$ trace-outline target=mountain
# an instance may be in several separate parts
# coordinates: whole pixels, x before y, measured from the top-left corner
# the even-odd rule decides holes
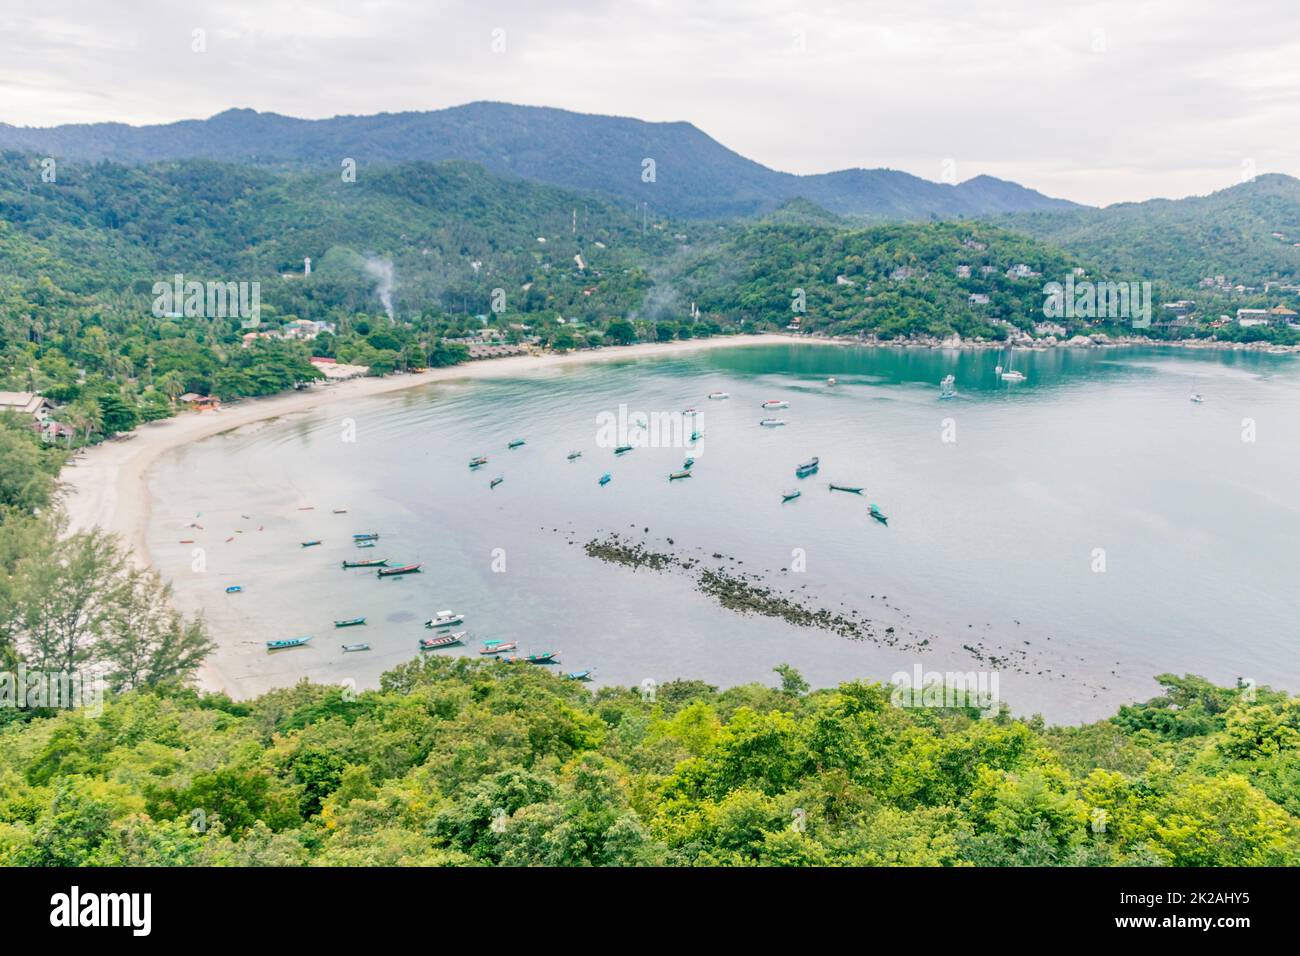
[[[1269,280],[1300,283],[1300,179],[1270,173],[1202,197],[1119,204],[1100,209],[1087,208],[1015,214],[996,220],[1003,225],[1051,242],[1095,262],[1114,275],[1167,281],[1191,288],[1207,276],[1223,275],[1229,283],[1260,287]]]
[[[965,217],[1034,210],[1079,208],[1074,204],[986,175],[955,185],[937,183],[890,169],[857,169],[803,176],[776,171],[735,153],[689,123],[648,121],[500,103],[478,102],[442,110],[308,120],[235,108],[210,118],[139,127],[109,123],[30,128],[0,124],[0,147],[66,158],[140,163],[193,158],[273,165],[339,166],[344,158],[356,159],[362,176],[367,166],[413,161],[463,160],[480,164],[495,173],[648,205],[653,211],[681,217],[721,218],[762,214],[793,198],[805,198],[835,213],[894,220]]]

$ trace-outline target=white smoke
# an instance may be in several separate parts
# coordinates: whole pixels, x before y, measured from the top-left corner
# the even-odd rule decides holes
[[[365,271],[377,281],[376,291],[390,321],[394,319],[392,296],[394,277],[393,267],[391,261],[372,258],[366,258],[364,265]]]

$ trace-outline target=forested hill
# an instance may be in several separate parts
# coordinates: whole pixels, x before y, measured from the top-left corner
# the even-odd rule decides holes
[[[1222,275],[1229,284],[1262,287],[1266,281],[1300,282],[1300,179],[1271,173],[1203,197],[1119,204],[1101,209],[1080,209],[1016,214],[997,220],[1003,225],[1053,243],[1096,262],[1107,270],[1194,287],[1204,278]]]
[[[767,212],[789,198],[804,197],[833,211],[884,219],[948,218],[1074,206],[1009,182],[982,176],[958,185],[941,184],[889,169],[853,169],[818,175],[798,176],[773,170],[739,155],[687,122],[652,123],[629,118],[584,114],[555,109],[482,102],[441,110],[307,120],[245,109],[229,110],[208,119],[139,127],[113,123],[24,129],[0,123],[0,146],[57,157],[137,163],[202,158],[244,163],[305,165],[335,171],[346,157],[363,166],[421,161],[463,160],[477,163],[499,174],[606,196],[630,204],[646,203],[656,214],[713,219]],[[653,181],[648,181],[646,159],[653,161]]]
[[[1251,697],[1192,678],[1165,677],[1166,695],[1095,724],[1069,729],[1009,718],[983,719],[963,709],[894,707],[887,688],[855,682],[811,693],[797,673],[783,668],[779,689],[752,684],[720,692],[696,680],[672,681],[649,695],[613,686],[595,691],[527,666],[427,657],[386,674],[381,690],[356,695],[334,686],[302,684],[243,703],[166,689],[133,691],[110,701],[98,719],[70,713],[47,717],[7,709],[0,737],[0,865],[141,865],[951,866],[1060,865],[1286,866],[1300,864],[1299,701],[1261,689]]]

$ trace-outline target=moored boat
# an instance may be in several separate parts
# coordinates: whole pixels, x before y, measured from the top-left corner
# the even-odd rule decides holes
[[[301,547],[305,548],[320,545],[322,542],[319,540],[309,540],[307,541],[301,542]]]
[[[1190,397],[1191,402],[1199,404],[1204,402],[1203,396],[1199,393],[1193,393]]]
[[[782,400],[767,400],[762,403],[761,407],[765,409],[782,409],[790,407],[788,401]]]
[[[602,475],[598,481],[599,485],[603,486],[609,483],[612,479],[612,474],[607,472]]]
[[[531,664],[546,664],[558,662],[558,652],[543,652],[545,653],[525,656],[523,660]]]
[[[341,645],[343,652],[353,652],[366,651],[370,649],[370,644],[363,642],[361,643],[345,644]]]
[[[376,546],[377,542],[372,540],[368,541],[355,542],[355,546],[358,548],[372,548]]]
[[[834,491],[839,491],[856,494],[862,494],[864,489],[862,487],[838,485],[834,483],[829,483],[829,490]]]
[[[380,535],[376,532],[365,532],[361,533],[355,533],[351,536],[354,541],[371,541],[379,539]]]
[[[691,477],[691,473],[688,469],[672,473],[668,476],[670,481],[678,480]]]
[[[508,443],[507,448],[510,449],[514,449],[522,446],[526,443],[524,439],[520,438],[516,438]]]
[[[421,572],[422,564],[414,564],[390,568],[387,567],[381,568],[376,572],[378,577],[385,577],[396,576]]]
[[[285,639],[269,640],[265,642],[268,650],[274,650],[283,649],[301,646],[306,644],[313,639],[309,634],[308,636],[297,637]]]
[[[709,393],[708,398],[711,400],[720,400],[729,398],[729,393],[722,391],[716,391]]]
[[[349,509],[344,508],[336,508],[331,512],[334,514],[347,514]]]
[[[566,678],[577,681],[584,682],[590,681],[593,670],[590,669],[580,671],[570,672],[565,675]]]
[[[498,476],[490,481],[489,488],[493,489],[504,481],[504,476]]]
[[[468,632],[454,632],[454,633],[433,638],[421,638],[419,642],[421,649],[427,650],[458,645],[462,644]]]
[[[576,450],[570,452],[567,456],[567,460],[572,461],[577,459],[582,456],[582,452]]]
[[[764,427],[776,427],[783,426],[787,423],[783,420],[774,418],[767,418],[760,421],[759,424]]]
[[[471,469],[479,467],[487,463],[488,459],[486,456],[476,456],[470,460],[469,465]]]
[[[242,586],[236,585],[232,585],[225,588],[225,593],[229,594],[238,593],[242,592]]]
[[[460,623],[463,623],[464,619],[463,615],[449,610],[443,610],[437,612],[433,618],[425,622],[425,628],[438,628],[450,626]]]
[[[819,457],[815,456],[807,461],[799,464],[796,468],[797,472],[805,471],[809,472],[814,471],[819,467]]]
[[[482,655],[494,655],[516,650],[518,646],[517,642],[495,641],[487,641],[479,652]]]
[[[939,397],[944,400],[955,398],[955,376],[949,373],[941,382],[941,393]]]
[[[366,624],[366,618],[364,617],[351,618],[353,619],[336,620],[333,622],[335,628],[341,628],[354,626],[358,626]]]
[[[614,454],[620,455],[632,450],[634,446],[630,445],[619,445],[614,450]]]
[[[881,512],[876,504],[873,503],[869,505],[869,512],[872,518],[883,524],[888,525],[888,517]]]
[[[387,559],[379,559],[369,559],[354,561],[350,561],[346,560],[342,561],[342,568],[346,569],[355,568],[359,568],[382,567],[387,565]]]
[[[686,469],[691,469],[695,463],[696,459],[693,457],[688,457],[684,459],[683,468]]]
[[[801,491],[797,489],[793,489],[782,493],[782,497],[783,503],[797,498],[801,496]]]

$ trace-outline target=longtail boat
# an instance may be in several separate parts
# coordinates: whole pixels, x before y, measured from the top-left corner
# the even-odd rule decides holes
[[[521,438],[516,438],[508,443],[507,447],[512,450],[526,444],[525,440]]]
[[[355,546],[358,548],[372,548],[376,546],[376,542],[372,540],[370,541],[365,541],[355,542]]]
[[[301,547],[305,548],[315,546],[321,545],[321,540],[310,540],[308,541],[301,542]]]
[[[354,561],[342,560],[342,565],[343,569],[356,568],[382,567],[387,565],[387,559],[367,559]]]
[[[238,593],[242,592],[242,586],[235,585],[225,587],[225,593],[229,594]]]
[[[354,541],[367,541],[379,539],[380,535],[376,532],[366,532],[362,533],[355,533],[351,536]]]
[[[434,638],[421,638],[419,642],[421,649],[427,650],[459,645],[463,643],[465,637],[467,636],[466,632],[456,632],[451,634]]]
[[[872,518],[883,524],[888,525],[888,517],[880,511],[876,504],[873,503],[869,505],[869,512]]]
[[[688,470],[685,470],[672,473],[667,477],[671,481],[678,480],[691,477],[691,472]]]
[[[389,568],[388,567],[380,568],[377,572],[377,576],[381,578],[386,577],[403,575],[421,572],[422,564],[415,564]]]
[[[565,675],[567,679],[583,682],[591,681],[592,669],[570,672]]]
[[[504,476],[498,476],[490,481],[489,488],[493,489],[504,481]]]
[[[528,663],[533,664],[547,664],[557,662],[558,652],[544,652],[546,653],[525,656],[523,660]]]
[[[268,651],[296,647],[307,644],[312,639],[312,635],[292,638],[265,641]]]
[[[695,463],[696,459],[693,457],[688,457],[684,459],[683,468],[686,469],[691,469]]]
[[[617,455],[620,455],[632,450],[634,446],[630,445],[620,445],[615,448],[613,452]]]
[[[572,461],[577,459],[582,456],[582,451],[571,451],[567,456],[567,460]]]
[[[862,487],[844,486],[831,483],[829,486],[829,490],[834,491],[839,491],[856,494],[862,494],[864,489]]]
[[[612,474],[607,472],[601,476],[598,483],[603,486],[609,483],[612,479]]]
[[[690,441],[694,442],[698,441],[703,438],[703,433],[699,431],[692,431],[690,438]]]
[[[797,489],[793,489],[783,493],[782,496],[783,503],[793,500],[801,496],[801,491]]]
[[[425,628],[438,628],[450,626],[464,622],[463,615],[449,610],[443,610],[437,612],[433,618],[425,622]]]
[[[181,544],[191,544],[195,543],[194,539],[180,539],[179,542]]]
[[[469,465],[471,469],[477,468],[487,463],[488,459],[486,456],[476,456],[470,460]]]
[[[341,620],[336,620],[333,622],[335,628],[340,628],[363,625],[366,624],[366,617],[357,617],[357,618]]]
[[[782,400],[767,400],[762,403],[761,407],[765,409],[782,409],[790,407],[788,401]]]
[[[347,514],[349,509],[344,508],[336,508],[331,512],[334,514]]]
[[[787,423],[784,420],[772,418],[767,418],[760,421],[759,424],[764,427],[778,427],[783,426]]]
[[[807,461],[799,464],[796,468],[796,472],[804,472],[816,470],[819,466],[819,457],[815,456]]]
[[[516,642],[492,641],[485,643],[484,647],[478,652],[482,655],[494,655],[511,651],[516,650],[518,646]]]
[[[370,643],[354,643],[352,644],[345,644],[341,645],[343,652],[353,652],[366,651],[370,649]]]

